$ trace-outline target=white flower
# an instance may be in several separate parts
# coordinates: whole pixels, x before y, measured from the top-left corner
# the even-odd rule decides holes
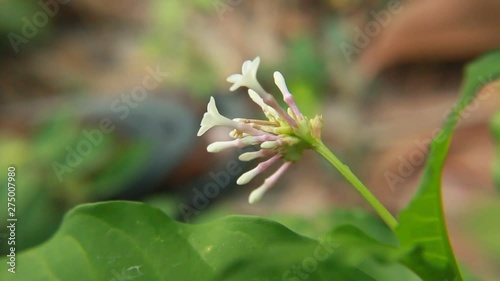
[[[213,97],[210,97],[210,100],[207,106],[207,112],[203,116],[197,136],[201,136],[206,132],[213,127],[218,126],[225,126],[234,128],[246,133],[258,133],[258,131],[245,124],[240,123],[229,119],[221,115],[217,109],[215,101]]]
[[[242,74],[236,74],[230,75],[227,79],[227,81],[234,84],[230,87],[230,91],[234,91],[242,86],[250,88],[253,88],[257,86],[260,87],[260,85],[256,77],[256,75],[260,62],[260,57],[257,56],[253,61],[248,60],[243,63],[242,68]]]
[[[229,76],[227,80],[233,84],[229,90],[233,91],[243,86],[248,88],[248,95],[262,110],[268,120],[264,120],[241,118],[229,119],[219,114],[212,96],[207,107],[207,111],[203,117],[198,137],[214,126],[225,126],[233,129],[229,135],[234,140],[226,141],[218,141],[211,144],[207,147],[207,151],[214,153],[230,148],[240,148],[248,146],[261,147],[258,151],[244,153],[239,156],[240,161],[249,161],[259,158],[270,157],[263,161],[253,169],[238,177],[237,184],[242,185],[249,182],[279,160],[284,162],[276,172],[266,179],[262,185],[250,194],[249,202],[254,203],[260,200],[267,190],[271,188],[292,163],[299,160],[304,150],[312,148],[320,141],[322,122],[321,117],[317,116],[313,119],[309,119],[303,116],[296,104],[292,95],[288,89],[283,75],[279,72],[274,73],[275,83],[282,93],[285,103],[289,106],[288,110],[283,109],[272,96],[263,89],[255,77],[260,61],[259,56],[252,61],[245,61],[242,67],[242,74],[236,74]]]
[[[197,134],[197,136],[201,136],[202,135],[211,128],[215,126],[232,126],[234,121],[231,120],[221,115],[220,114],[216,106],[216,105],[215,101],[213,97],[210,97],[210,100],[207,106],[207,112],[205,113],[201,122],[201,126]]]

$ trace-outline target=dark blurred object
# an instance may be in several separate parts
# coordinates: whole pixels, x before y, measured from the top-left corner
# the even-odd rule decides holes
[[[359,68],[369,77],[374,77],[381,71],[391,66],[403,63],[427,61],[439,61],[462,60],[470,59],[486,51],[500,47],[500,0],[480,0],[476,1],[462,0],[437,0],[435,1],[401,1],[401,12],[396,15],[391,15],[392,19],[387,26],[383,27],[380,33],[361,54],[358,61]]]
[[[2,130],[0,136],[1,154],[7,156],[1,166],[15,165],[18,176],[18,197],[16,203],[19,226],[18,237],[19,241],[18,250],[36,245],[49,237],[57,227],[63,214],[74,205],[87,202],[112,199],[139,199],[146,194],[161,188],[165,178],[169,178],[195,144],[196,140],[197,122],[189,105],[172,96],[160,96],[152,95],[132,108],[127,108],[125,103],[118,103],[123,96],[112,96],[107,99],[68,99],[37,100],[5,106],[0,111],[1,120],[7,120],[1,124]],[[0,201],[5,202],[7,193],[0,193]],[[1,179],[7,175],[0,175]]]

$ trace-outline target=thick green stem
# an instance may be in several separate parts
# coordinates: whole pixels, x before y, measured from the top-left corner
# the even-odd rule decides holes
[[[398,223],[396,219],[392,215],[383,205],[357,177],[351,172],[349,168],[340,161],[322,142],[318,142],[315,146],[315,150],[321,155],[333,166],[352,184],[355,188],[370,204],[389,227],[393,230],[397,227]]]

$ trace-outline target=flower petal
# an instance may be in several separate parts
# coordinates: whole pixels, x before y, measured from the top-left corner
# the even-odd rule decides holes
[[[242,65],[242,74],[234,74],[229,76],[226,80],[234,85],[230,86],[230,91],[234,91],[242,86],[250,88],[255,88],[259,90],[263,89],[257,80],[256,75],[260,62],[260,58],[256,57],[253,61],[247,60]]]
[[[252,61],[250,60],[246,60],[242,65],[242,74],[244,75],[248,73],[250,68],[252,67]]]
[[[236,127],[237,123],[221,115],[217,109],[215,101],[213,97],[210,97],[210,100],[207,106],[207,112],[203,116],[200,126],[201,126],[196,136],[200,136],[202,135],[211,128],[215,126],[223,126]]]
[[[204,126],[202,125],[197,133],[198,138],[200,136],[201,136],[208,131],[211,127],[209,126]]]
[[[235,83],[241,80],[243,76],[240,74],[233,74],[229,76],[226,79],[226,81],[231,83]]]
[[[258,70],[258,68],[260,64],[260,58],[258,55],[252,62],[248,70],[248,74],[255,79],[256,79],[256,74]]]

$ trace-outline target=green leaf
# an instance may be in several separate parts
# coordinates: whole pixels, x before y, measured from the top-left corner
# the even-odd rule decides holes
[[[363,281],[384,280],[372,277],[371,269],[386,266],[390,269],[399,252],[391,245],[384,245],[370,238],[362,231],[352,226],[342,227],[328,235],[329,239],[317,240],[304,237],[275,222],[255,217],[232,216],[206,224],[190,225],[173,221],[161,211],[142,203],[130,202],[108,202],[82,205],[67,213],[60,229],[50,240],[40,246],[17,255],[16,274],[1,270],[0,280],[28,280],[33,281],[70,280],[74,281],[87,280],[225,280],[303,280],[304,276],[312,280],[359,280]],[[7,261],[4,257],[0,262],[5,265]],[[366,266],[366,262],[373,263],[372,267]]]
[[[462,86],[460,100],[455,105],[448,117],[443,128],[436,138],[432,141],[426,167],[421,184],[417,193],[409,205],[400,214],[400,223],[396,231],[402,246],[408,248],[413,248],[413,252],[403,261],[425,280],[463,280],[450,245],[443,211],[441,193],[441,174],[448,149],[454,129],[460,124],[462,114],[469,110],[468,106],[476,97],[479,90],[489,82],[500,77],[500,50],[485,55],[467,66],[465,80]]]
[[[352,225],[361,230],[380,242],[389,245],[398,245],[398,240],[394,233],[377,217],[363,210],[358,210],[335,209],[315,215],[314,219],[289,215],[273,215],[271,218],[298,233],[309,237],[318,238],[324,235],[324,233],[331,232],[337,228],[347,225]]]

